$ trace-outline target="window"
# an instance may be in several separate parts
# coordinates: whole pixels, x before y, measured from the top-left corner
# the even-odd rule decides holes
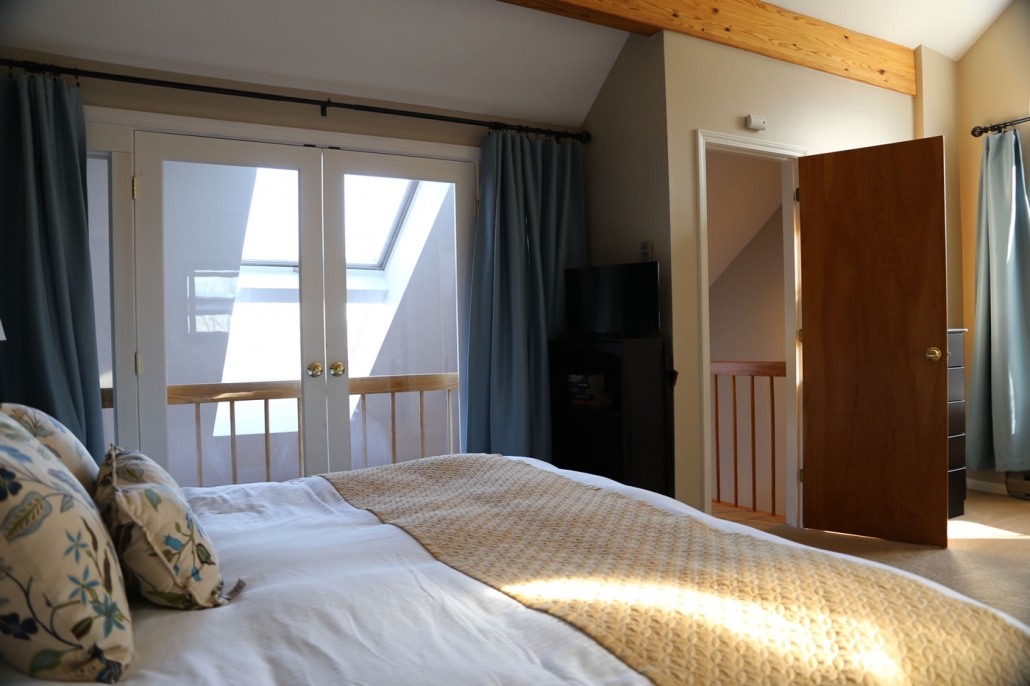
[[[344,179],[345,207],[345,221],[348,229],[344,239],[348,269],[384,269],[401,228],[411,207],[419,182],[406,179],[355,175],[347,174]]]

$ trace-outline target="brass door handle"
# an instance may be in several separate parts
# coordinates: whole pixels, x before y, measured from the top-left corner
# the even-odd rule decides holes
[[[345,372],[345,366],[340,362],[333,362],[329,367],[329,373],[335,377],[342,376]]]
[[[939,348],[935,347],[931,347],[926,350],[925,357],[932,362],[938,362],[942,357],[942,352]]]
[[[317,362],[313,362],[308,365],[307,370],[307,374],[312,377],[318,377],[322,375],[323,371],[323,366]]]

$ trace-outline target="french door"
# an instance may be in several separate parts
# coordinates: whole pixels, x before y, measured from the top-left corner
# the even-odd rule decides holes
[[[461,450],[457,379],[467,358],[467,320],[474,212],[474,169],[470,163],[327,149],[323,154],[324,237],[326,301],[326,351],[330,364],[346,360],[343,374],[328,381],[327,395],[330,468],[336,470],[373,466],[433,454],[444,454]]]
[[[137,132],[135,143],[137,190],[135,209],[140,445],[186,486],[274,480],[375,465],[459,450],[457,379],[464,353],[457,332],[467,329],[468,269],[471,258],[474,170],[470,163],[190,136]]]

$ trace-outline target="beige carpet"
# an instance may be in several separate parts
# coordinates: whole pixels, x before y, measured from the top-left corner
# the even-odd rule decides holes
[[[964,516],[949,520],[949,548],[941,549],[817,531],[799,529],[781,525],[759,527],[771,533],[815,547],[848,554],[893,566],[925,577],[1005,612],[1030,625],[1030,502],[1004,496],[969,491]]]

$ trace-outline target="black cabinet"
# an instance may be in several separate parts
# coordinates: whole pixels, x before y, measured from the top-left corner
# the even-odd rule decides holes
[[[964,341],[965,329],[948,329],[948,420],[949,430],[948,453],[948,486],[949,490],[948,511],[949,518],[963,515],[966,492],[965,427],[965,398]]]
[[[556,467],[600,475],[625,484],[673,496],[673,486],[671,350],[667,340],[657,338],[595,338],[551,343],[550,350],[550,368],[552,436],[552,457]]]

